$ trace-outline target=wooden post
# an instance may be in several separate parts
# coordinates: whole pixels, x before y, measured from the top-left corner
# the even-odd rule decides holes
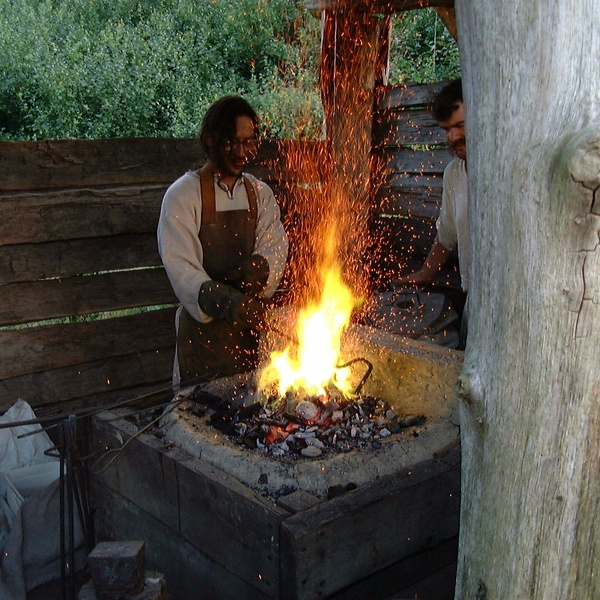
[[[322,96],[325,110],[325,127],[331,154],[331,178],[329,187],[330,205],[334,213],[328,216],[327,223],[335,222],[337,230],[338,249],[344,262],[358,268],[351,268],[354,275],[362,270],[355,262],[366,242],[365,233],[369,216],[370,194],[370,166],[372,134],[372,119],[376,79],[382,77],[381,66],[387,64],[387,56],[382,56],[380,49],[384,47],[390,20],[352,8],[350,11],[324,12],[321,81]]]

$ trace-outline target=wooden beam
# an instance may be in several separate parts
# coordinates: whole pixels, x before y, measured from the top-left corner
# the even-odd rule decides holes
[[[455,9],[453,8],[446,8],[436,7],[434,9],[438,16],[442,21],[454,39],[454,40],[458,41],[458,34],[457,29]]]
[[[348,10],[352,9],[375,13],[383,13],[387,14],[409,10],[433,7],[454,8],[454,0],[305,0],[305,5],[308,11],[317,16],[324,10]]]
[[[359,256],[364,240],[360,238],[369,214],[370,171],[373,109],[375,98],[375,83],[379,76],[384,79],[381,67],[387,64],[387,47],[383,44],[383,53],[378,52],[388,33],[386,19],[380,19],[369,13],[355,10],[324,13],[321,76],[321,88],[325,113],[326,130],[331,152],[331,176],[328,192],[334,203],[338,237],[345,242],[346,248],[338,248],[341,259],[345,250],[354,257]]]

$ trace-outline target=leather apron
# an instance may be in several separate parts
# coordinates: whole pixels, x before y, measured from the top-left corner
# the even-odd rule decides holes
[[[182,385],[196,383],[255,369],[258,363],[258,346],[259,336],[257,331],[231,324],[224,320],[217,319],[202,325],[183,308],[180,315],[177,337],[177,353]],[[247,178],[243,177],[248,198],[249,210],[216,211],[213,169],[209,161],[200,171],[202,202],[202,215],[199,236],[204,252],[204,268],[211,279],[223,282],[223,276],[253,254],[257,213],[257,199],[255,189]]]

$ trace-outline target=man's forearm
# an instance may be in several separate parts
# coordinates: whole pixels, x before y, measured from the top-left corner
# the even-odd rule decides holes
[[[407,275],[399,279],[398,283],[404,284],[411,283],[419,285],[423,285],[431,283],[435,275],[442,269],[449,257],[452,251],[440,243],[436,237],[428,255],[421,269],[413,274]]]

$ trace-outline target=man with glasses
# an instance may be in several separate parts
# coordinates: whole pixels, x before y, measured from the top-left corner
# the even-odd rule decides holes
[[[271,298],[281,280],[287,259],[288,241],[273,192],[266,184],[243,170],[256,153],[258,145],[258,118],[252,107],[242,97],[225,96],[210,106],[203,120],[199,136],[207,161],[201,169],[187,172],[169,187],[163,199],[158,227],[159,252],[174,291],[182,304],[177,313],[177,343],[173,382],[175,387],[251,370],[257,366],[258,334],[265,312],[261,300]]]

